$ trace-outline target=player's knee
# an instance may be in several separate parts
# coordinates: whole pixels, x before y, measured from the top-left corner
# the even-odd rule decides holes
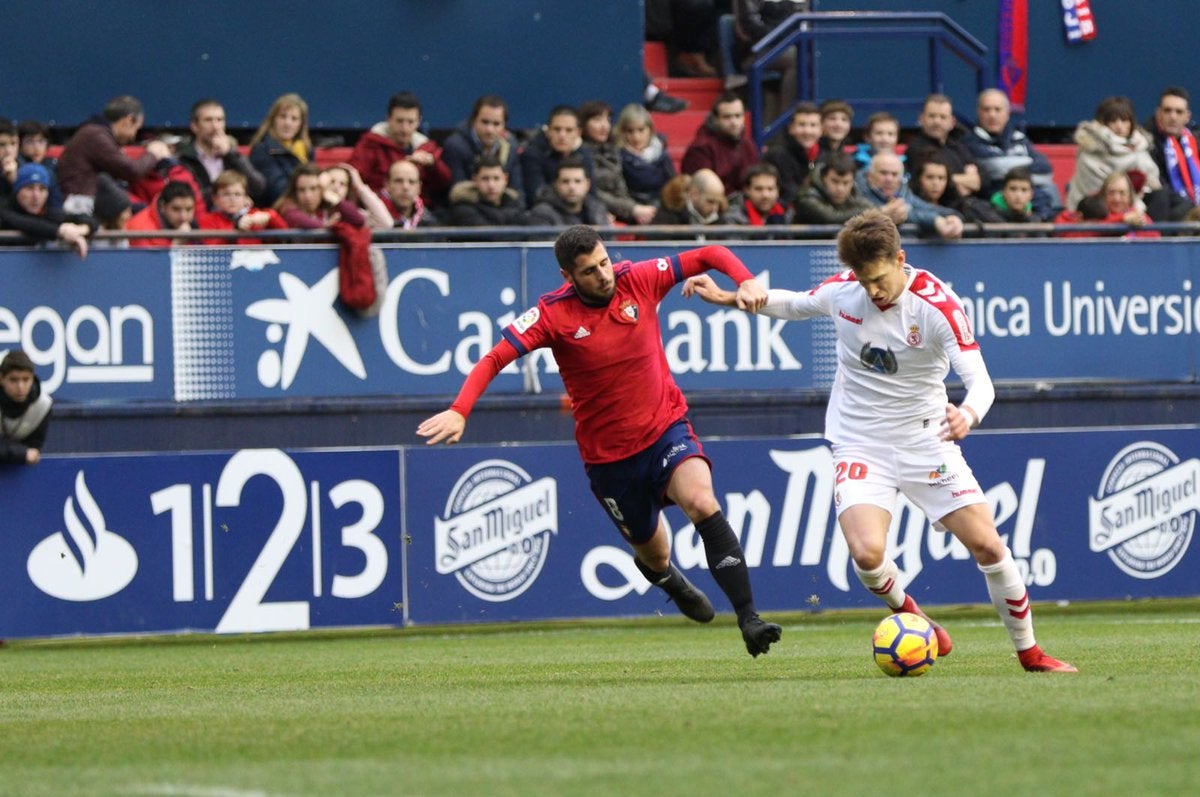
[[[1003,560],[1007,552],[1007,547],[1001,538],[997,537],[995,539],[986,541],[971,547],[971,553],[978,564],[986,566],[996,564]]]
[[[638,552],[637,556],[643,564],[656,573],[660,573],[667,570],[670,565],[670,556],[669,552],[663,554],[643,552]]]

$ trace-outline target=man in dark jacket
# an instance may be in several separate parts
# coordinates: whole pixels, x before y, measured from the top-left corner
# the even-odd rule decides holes
[[[20,350],[10,350],[0,363],[0,462],[15,464],[38,464],[49,424],[52,399],[41,392],[40,382],[34,371],[34,366],[27,354]]]
[[[569,156],[559,162],[556,170],[552,194],[546,196],[530,211],[529,220],[530,225],[559,226],[570,226],[580,224],[605,226],[611,223],[611,218],[602,201],[589,194],[591,186],[583,161]]]
[[[213,209],[212,183],[222,171],[233,170],[246,175],[249,195],[257,202],[261,202],[266,185],[265,177],[239,152],[237,140],[226,132],[226,117],[224,107],[214,99],[201,99],[192,106],[190,124],[193,137],[191,141],[180,146],[176,154],[177,159],[192,173],[201,192],[204,206],[201,212]]]
[[[982,184],[979,168],[963,140],[967,130],[956,122],[950,97],[944,94],[931,94],[926,99],[918,118],[919,130],[908,144],[905,164],[908,174],[914,176],[918,174],[923,163],[938,155],[944,158],[950,169],[950,177],[959,195],[965,197],[979,192]]]
[[[482,155],[476,161],[471,181],[462,181],[452,188],[450,196],[449,224],[455,226],[525,226],[528,222],[528,213],[518,193],[508,186],[508,177],[499,159],[492,155]]]
[[[526,145],[520,156],[521,169],[526,203],[530,208],[553,194],[551,186],[554,181],[558,164],[566,158],[573,157],[582,161],[588,180],[592,180],[593,164],[591,154],[584,148],[579,117],[575,109],[565,105],[556,107],[550,112],[546,126]]]

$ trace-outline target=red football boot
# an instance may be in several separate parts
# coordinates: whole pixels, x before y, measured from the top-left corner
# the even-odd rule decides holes
[[[1077,668],[1065,662],[1056,659],[1044,653],[1039,646],[1035,645],[1027,650],[1017,652],[1022,668],[1029,672],[1078,673]]]

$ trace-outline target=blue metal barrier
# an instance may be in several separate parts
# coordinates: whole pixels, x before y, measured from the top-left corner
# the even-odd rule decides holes
[[[853,106],[863,105],[897,109],[920,108],[927,93],[944,93],[944,80],[941,54],[944,49],[966,63],[974,72],[978,92],[992,85],[992,68],[988,58],[988,48],[945,14],[916,12],[812,12],[795,14],[753,46],[755,58],[747,72],[753,137],[760,147],[786,124],[797,101],[816,101],[819,95],[817,69],[818,53],[816,45],[821,40],[838,39],[845,40],[894,37],[927,40],[928,58],[928,91],[918,97],[866,98],[843,98]],[[797,53],[797,94],[777,118],[765,122],[763,115],[763,83],[771,62],[794,46]]]

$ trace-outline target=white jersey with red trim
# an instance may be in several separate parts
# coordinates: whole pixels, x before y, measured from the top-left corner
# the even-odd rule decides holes
[[[849,269],[805,293],[772,289],[763,314],[782,319],[803,319],[824,316],[833,318],[836,333],[838,366],[826,415],[825,437],[833,443],[894,443],[937,435],[948,398],[944,381],[951,365],[969,390],[962,406],[968,406],[981,421],[995,397],[992,384],[961,302],[951,289],[929,272],[906,265],[907,285],[895,303],[882,309],[875,305]]]

